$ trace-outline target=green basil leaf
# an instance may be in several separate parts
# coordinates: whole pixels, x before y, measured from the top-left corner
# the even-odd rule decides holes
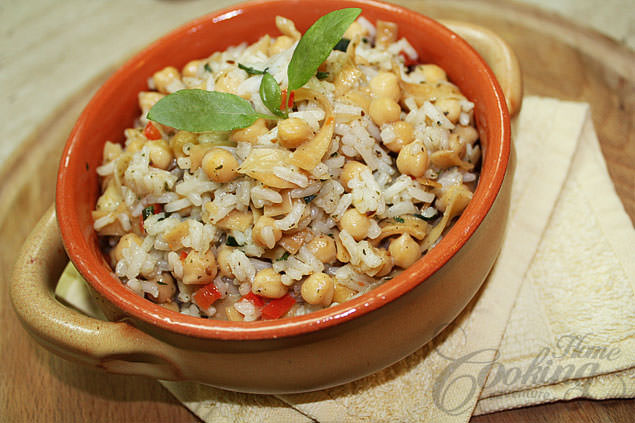
[[[360,14],[362,9],[356,8],[347,8],[334,11],[323,16],[316,21],[306,32],[300,40],[294,52],[287,71],[289,82],[288,86],[289,92],[301,87],[315,74],[318,68],[327,58],[337,43],[341,40],[344,33]]]
[[[283,117],[286,114],[280,110],[281,102],[281,90],[275,78],[270,74],[265,72],[263,75],[259,91],[264,105],[275,115]]]
[[[251,125],[257,120],[258,116],[252,106],[247,100],[232,94],[217,92],[213,92],[197,89],[184,89],[171,94],[158,101],[151,109],[148,114],[148,119],[177,129],[192,132],[225,131],[246,127]]]

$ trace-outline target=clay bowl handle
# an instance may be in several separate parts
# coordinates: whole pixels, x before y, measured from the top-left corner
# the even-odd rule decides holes
[[[441,20],[440,22],[467,41],[483,58],[495,74],[505,96],[508,108],[511,116],[516,115],[520,109],[523,94],[522,77],[517,57],[509,45],[495,33],[485,28],[468,23],[449,20]]]
[[[53,295],[59,278],[68,259],[64,250],[56,218],[55,208],[51,206],[35,227],[23,246],[13,272],[10,288],[10,296],[15,310],[21,322],[26,329],[42,346],[63,357],[115,373],[149,376],[155,378],[173,380],[181,379],[181,373],[175,363],[176,352],[175,348],[160,341],[124,322],[108,322],[89,317],[62,304]]]

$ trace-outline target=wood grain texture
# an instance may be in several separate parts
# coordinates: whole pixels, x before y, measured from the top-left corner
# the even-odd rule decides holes
[[[0,172],[0,250],[0,350],[4,354],[0,364],[0,421],[66,422],[72,421],[110,422],[162,421],[191,422],[197,419],[155,381],[143,378],[108,375],[63,360],[36,345],[20,325],[11,307],[6,288],[19,247],[36,221],[53,200],[57,161],[64,141],[76,118],[94,90],[106,77],[107,71],[51,113],[51,118],[39,125]],[[612,180],[631,220],[635,221],[635,144],[633,126],[635,111],[635,60],[633,54],[602,36],[531,8],[500,0],[444,1],[411,0],[398,2],[439,19],[459,19],[489,27],[509,42],[518,54],[523,72],[526,93],[591,103],[593,119]],[[635,400],[592,401],[578,400],[502,412],[473,418],[473,422],[630,422],[635,414]]]

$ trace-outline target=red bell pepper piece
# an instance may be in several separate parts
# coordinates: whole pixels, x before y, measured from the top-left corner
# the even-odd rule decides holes
[[[264,303],[263,299],[259,296],[250,291],[248,294],[244,295],[241,299],[246,299],[257,307],[261,307],[265,304]]]
[[[295,93],[296,92],[292,91],[289,96],[288,104],[288,108],[292,108],[294,103],[294,99]]]
[[[148,122],[143,131],[144,136],[149,140],[157,140],[162,138],[160,131],[150,122]]]
[[[284,110],[286,109],[287,97],[287,91],[286,89],[281,91],[281,99],[280,110]]]
[[[193,296],[194,303],[200,308],[205,310],[210,308],[215,301],[223,297],[214,284],[215,283],[211,283],[204,286],[196,291]]]
[[[263,319],[278,319],[284,315],[292,308],[296,301],[293,297],[287,294],[279,299],[275,299],[266,304],[263,308],[261,315]]]

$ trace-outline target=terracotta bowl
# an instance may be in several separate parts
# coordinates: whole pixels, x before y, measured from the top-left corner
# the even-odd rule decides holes
[[[118,373],[146,375],[163,379],[197,381],[232,390],[261,393],[287,393],[319,389],[357,379],[388,366],[421,347],[449,324],[475,295],[492,266],[499,251],[507,217],[510,192],[510,124],[506,99],[492,71],[469,44],[438,22],[406,9],[378,2],[354,0],[275,0],[247,3],[201,17],[156,41],[121,67],[92,98],[69,137],[60,164],[57,184],[56,215],[52,209],[40,222],[25,245],[15,271],[11,294],[17,313],[30,333],[47,348],[65,357]],[[320,16],[332,10],[347,7],[362,7],[364,16],[374,23],[378,18],[399,23],[400,36],[407,37],[424,61],[439,64],[474,104],[484,155],[481,175],[473,200],[443,240],[417,263],[384,285],[351,301],[304,316],[271,321],[233,322],[196,318],[170,311],[134,294],[122,285],[104,259],[90,217],[99,193],[96,167],[101,164],[103,144],[108,140],[123,140],[123,132],[138,115],[137,93],[146,88],[147,78],[166,65],[181,66],[191,60],[245,41],[253,42],[266,33],[276,33],[274,17],[281,14],[294,20],[302,33]],[[56,301],[50,293],[66,261],[60,238],[60,231],[64,249],[89,284],[109,321],[96,320],[69,309]],[[452,27],[466,34],[496,67],[513,110],[517,109],[520,99],[519,73],[513,54],[499,38],[485,30],[453,22]]]

